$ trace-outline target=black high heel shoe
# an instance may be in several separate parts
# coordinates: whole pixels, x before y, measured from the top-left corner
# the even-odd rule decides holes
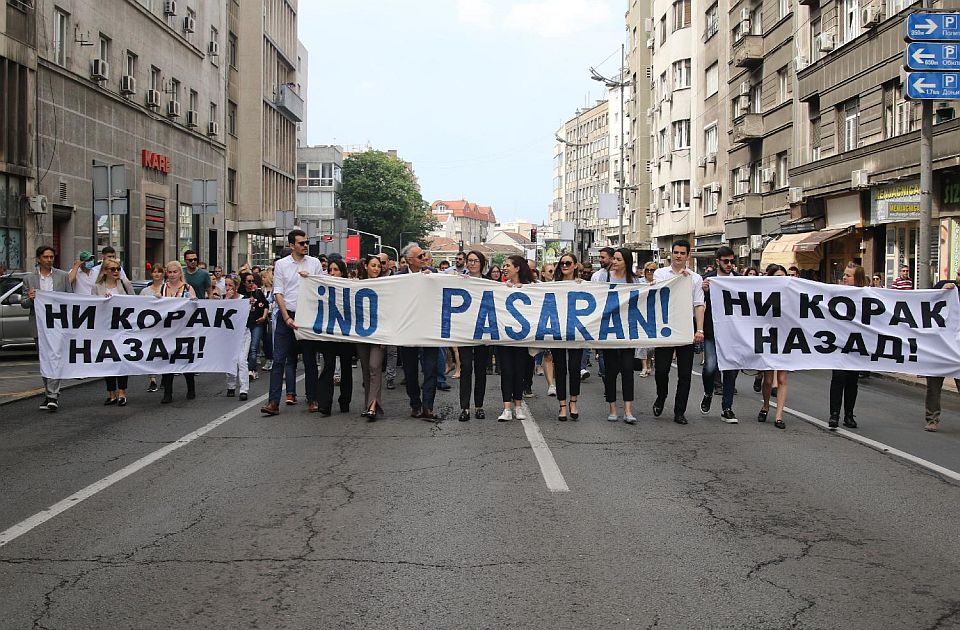
[[[102,403],[106,406],[114,405],[118,403],[118,399],[116,398],[109,398],[109,397]]]
[[[576,412],[572,411],[572,405],[578,401],[575,399],[571,398],[569,402],[570,406],[570,410],[568,411],[568,415],[570,419],[574,421],[578,420],[579,416],[579,411]]]
[[[567,402],[560,402],[560,408],[558,414],[558,421],[564,422],[568,420],[568,415],[566,411],[567,407]]]

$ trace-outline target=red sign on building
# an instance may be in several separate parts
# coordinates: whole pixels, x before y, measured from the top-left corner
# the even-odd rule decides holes
[[[360,257],[360,236],[356,235],[346,237],[346,244],[345,261],[349,263],[359,261]]]
[[[172,167],[170,158],[168,156],[153,152],[143,148],[141,161],[143,167],[165,173],[169,173]]]

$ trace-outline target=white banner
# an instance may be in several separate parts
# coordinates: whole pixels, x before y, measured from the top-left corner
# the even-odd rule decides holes
[[[932,376],[960,376],[960,303],[956,290],[928,290],[906,291],[838,286],[785,277],[714,277],[709,279],[712,312],[719,367],[723,369],[795,370],[828,369],[905,373]]]
[[[41,373],[48,378],[74,378],[192,372],[229,372],[236,369],[238,354],[250,308],[248,300],[197,300],[135,296],[115,296],[108,298],[53,292],[37,292],[35,301]]]
[[[678,277],[654,286],[584,282],[544,282],[511,289],[502,283],[452,274],[422,274],[417,273],[366,281],[349,280],[324,276],[301,278],[295,319],[298,339],[352,341],[407,346],[511,345],[529,347],[601,347],[672,346],[692,343],[693,331],[692,290],[688,277]]]

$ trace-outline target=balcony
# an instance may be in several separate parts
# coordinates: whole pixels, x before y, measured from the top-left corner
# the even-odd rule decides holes
[[[761,194],[757,193],[749,193],[740,197],[733,199],[728,206],[726,217],[727,221],[747,219],[757,219],[761,218],[763,204]]]
[[[283,84],[278,87],[274,104],[287,118],[296,123],[302,122],[303,118],[304,101],[296,92],[292,86],[288,84]]]
[[[750,68],[762,63],[764,54],[763,47],[763,38],[759,35],[745,34],[734,45],[732,53],[733,61],[734,65],[739,67]]]
[[[733,121],[732,139],[733,143],[747,143],[762,139],[763,135],[763,121],[762,114],[756,113],[747,113]]]

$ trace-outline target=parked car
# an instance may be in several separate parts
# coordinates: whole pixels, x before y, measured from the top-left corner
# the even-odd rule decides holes
[[[22,307],[21,302],[21,290],[26,272],[16,272],[0,277],[0,351],[34,349],[36,345],[29,323],[29,310]]]

